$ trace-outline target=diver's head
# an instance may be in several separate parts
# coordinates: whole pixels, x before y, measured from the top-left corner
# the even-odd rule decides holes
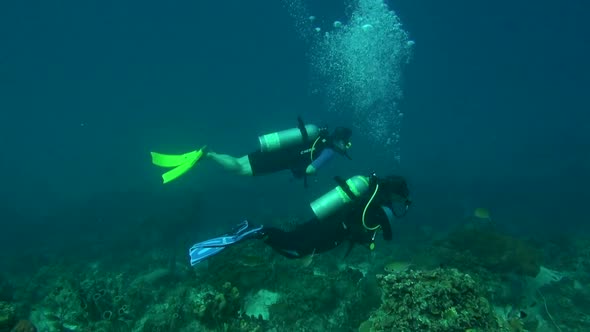
[[[409,199],[410,192],[406,180],[401,176],[392,175],[384,178],[381,178],[379,182],[380,186],[384,189],[384,192],[388,194],[391,199],[395,201],[405,201]]]
[[[334,130],[331,136],[331,140],[332,144],[339,152],[344,153],[351,147],[351,141],[352,131],[350,128],[342,127],[338,127],[334,129]]]
[[[400,176],[392,175],[379,179],[379,190],[381,193],[381,200],[383,205],[391,206],[396,216],[400,216],[405,215],[405,213],[411,204],[410,193],[406,180]]]

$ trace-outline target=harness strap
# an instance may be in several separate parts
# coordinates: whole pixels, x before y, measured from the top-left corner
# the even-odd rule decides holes
[[[305,124],[300,116],[297,117],[298,123],[298,128],[300,131],[304,142],[308,142],[309,140],[309,135],[306,128],[305,129]]]
[[[308,141],[309,143],[309,135],[305,126],[305,124],[300,115],[297,118],[298,124],[298,128],[300,131],[302,136],[303,142],[307,143]],[[308,188],[308,181],[307,174],[303,173],[303,178],[304,188]]]
[[[338,176],[335,176],[334,179],[347,196],[352,200],[353,200],[357,197],[352,191],[349,186],[346,182],[345,180]]]

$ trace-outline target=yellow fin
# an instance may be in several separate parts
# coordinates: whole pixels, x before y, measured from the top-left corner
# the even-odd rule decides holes
[[[165,184],[179,177],[185,173],[189,170],[200,160],[204,153],[204,147],[199,150],[192,151],[181,155],[166,155],[158,153],[151,152],[152,158],[152,162],[156,165],[162,167],[174,167],[173,169],[167,172],[162,175],[163,183]]]
[[[152,163],[157,166],[164,167],[175,167],[179,166],[196,158],[200,158],[200,155],[202,155],[202,149],[178,155],[163,154],[155,152],[151,152],[152,159]]]

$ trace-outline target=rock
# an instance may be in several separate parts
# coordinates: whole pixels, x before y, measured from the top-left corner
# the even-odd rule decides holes
[[[30,322],[26,320],[20,320],[13,328],[11,331],[12,332],[37,332],[37,330],[35,326]]]
[[[16,311],[14,305],[6,302],[0,302],[0,332],[6,332],[10,331],[13,326],[15,325],[16,321]]]

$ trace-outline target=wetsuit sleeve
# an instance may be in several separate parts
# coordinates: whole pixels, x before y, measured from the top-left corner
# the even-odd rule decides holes
[[[380,225],[383,232],[383,236],[384,240],[388,241],[392,240],[393,236],[392,235],[392,227],[387,216],[384,211],[380,208],[375,208],[375,209],[371,217],[375,221],[371,223],[375,225]]]
[[[334,156],[335,152],[334,150],[329,148],[324,148],[321,153],[311,164],[315,169],[319,169],[321,167]]]
[[[382,217],[384,218],[381,218],[381,225],[383,232],[383,236],[384,240],[389,241],[393,240],[392,239],[392,229],[390,224],[387,218],[386,217]]]
[[[381,225],[381,229],[383,230],[383,239],[386,241],[391,241],[393,238],[393,232],[391,229],[391,224],[389,223],[389,219],[383,210],[383,209],[380,208],[375,211],[376,212],[375,217],[377,222]]]

